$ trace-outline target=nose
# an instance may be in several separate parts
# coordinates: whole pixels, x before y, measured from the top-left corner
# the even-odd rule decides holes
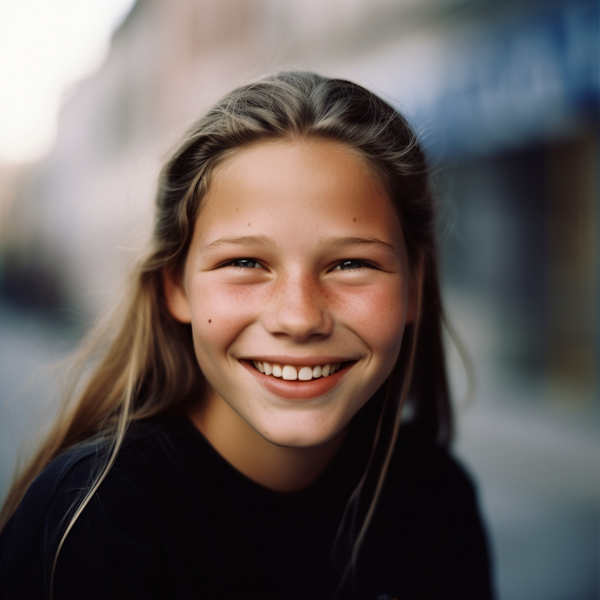
[[[327,307],[326,294],[317,278],[312,274],[304,272],[284,274],[273,284],[272,293],[263,314],[263,324],[270,333],[277,336],[287,336],[295,341],[302,341],[326,337],[331,333],[333,326],[333,320]]]

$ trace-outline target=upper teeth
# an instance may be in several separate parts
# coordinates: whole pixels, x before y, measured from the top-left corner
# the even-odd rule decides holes
[[[262,373],[279,377],[285,380],[295,380],[308,381],[315,378],[322,377],[326,377],[333,373],[340,368],[341,363],[336,363],[320,365],[313,367],[308,366],[298,367],[287,365],[282,365],[275,363],[271,363],[264,361],[255,361],[252,362],[256,368]]]

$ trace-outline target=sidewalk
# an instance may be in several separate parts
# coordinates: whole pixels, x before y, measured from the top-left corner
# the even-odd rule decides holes
[[[21,312],[0,301],[0,501],[4,498],[12,479],[17,458],[23,459],[25,450],[37,444],[35,438],[44,424],[49,422],[57,401],[60,379],[60,364],[74,344],[59,326]]]
[[[487,519],[495,565],[498,596],[502,600],[599,600],[600,489],[599,468],[600,447],[598,435],[600,425],[597,415],[574,415],[526,405],[494,406],[482,401],[460,417],[456,452],[471,471],[478,485],[482,509]]]

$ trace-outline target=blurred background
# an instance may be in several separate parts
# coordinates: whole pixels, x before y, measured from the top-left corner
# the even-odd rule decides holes
[[[598,127],[600,119],[599,6],[596,0],[91,0],[0,0],[0,498],[7,492],[18,456],[50,417],[64,376],[60,362],[89,326],[120,294],[128,267],[148,240],[156,175],[166,154],[193,119],[227,90],[280,68],[305,68],[354,80],[376,91],[408,116],[419,134],[431,161],[435,188],[442,205],[440,236],[444,292],[449,317],[473,363],[477,383],[472,397],[459,355],[450,343],[450,361],[457,413],[455,450],[475,478],[489,531],[500,600],[594,600],[599,598],[600,408],[597,376],[600,356],[599,299]]]

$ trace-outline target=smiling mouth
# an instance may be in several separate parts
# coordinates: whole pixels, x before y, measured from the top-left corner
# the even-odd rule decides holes
[[[317,398],[326,396],[334,390],[350,370],[358,361],[354,360],[316,365],[304,365],[300,364],[292,365],[280,363],[271,363],[263,360],[245,359],[240,362],[254,374],[260,384],[270,393],[284,400],[299,401],[307,401]]]
[[[259,371],[263,374],[288,381],[311,381],[315,379],[324,378],[328,377],[337,371],[354,361],[332,363],[314,366],[302,366],[284,365],[265,361],[251,360],[250,363]]]

